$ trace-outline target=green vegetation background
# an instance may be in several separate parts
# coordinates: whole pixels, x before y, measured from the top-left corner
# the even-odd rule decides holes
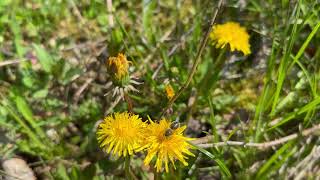
[[[95,131],[98,121],[111,112],[128,110],[125,102],[115,103],[112,93],[106,96],[103,95],[113,90],[106,85],[110,80],[104,64],[108,56],[113,56],[120,52],[124,52],[132,63],[131,72],[143,84],[135,87],[141,92],[129,95],[133,101],[134,111],[145,119],[149,116],[154,119],[158,118],[168,102],[165,95],[164,86],[168,81],[177,92],[187,78],[201,41],[218,2],[210,0],[174,0],[112,1],[111,12],[106,0],[0,0],[0,158],[20,157],[26,160],[40,179],[106,179],[124,178],[123,159],[117,160],[109,157],[100,150],[96,142]],[[211,79],[208,83],[201,83],[206,73],[215,70],[210,68],[219,51],[209,44],[202,55],[201,63],[190,85],[174,104],[170,117],[188,125],[187,136],[199,137],[214,133],[216,142],[225,141],[229,139],[243,142],[265,142],[298,132],[319,124],[320,90],[320,4],[312,0],[289,1],[229,0],[224,2],[218,14],[216,23],[235,21],[246,27],[249,33],[252,55],[245,57],[240,53],[227,53],[227,59],[219,77]],[[302,171],[304,176],[312,179],[320,175],[319,156],[313,158],[314,164],[310,167],[304,162],[319,146],[318,134],[306,138],[302,137],[279,146],[265,150],[254,148],[225,146],[207,150],[224,163],[231,173],[233,178],[241,179],[297,177]],[[160,176],[166,179],[184,179],[227,178],[212,158],[197,152],[196,157],[189,159],[189,167],[179,166],[177,170]],[[142,164],[141,153],[131,161],[132,173],[139,179],[147,179],[153,177],[153,172]]]

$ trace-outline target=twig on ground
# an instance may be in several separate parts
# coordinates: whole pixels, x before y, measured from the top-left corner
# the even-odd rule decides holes
[[[94,79],[92,78],[88,78],[85,82],[78,90],[75,94],[74,97],[74,101],[77,102],[78,102],[79,99],[81,94],[89,85]]]
[[[80,12],[80,11],[73,0],[70,0],[70,2],[75,14],[80,21],[80,22],[83,26],[85,23],[85,21]]]
[[[190,73],[187,80],[182,86],[173,98],[169,101],[168,105],[164,108],[161,114],[161,118],[169,108],[171,108],[176,99],[181,95],[183,91],[187,88],[193,77],[201,60],[201,58],[200,58],[204,49],[205,48],[211,31],[219,10],[221,8],[222,2],[224,0],[219,0],[218,5],[210,22],[210,23],[209,27],[202,40],[200,44],[200,47],[198,51],[193,65]]]
[[[213,143],[208,143],[211,142],[213,140],[213,136],[208,136],[192,141],[193,144],[195,144],[200,147],[204,148],[208,148],[222,146],[237,146],[252,147],[256,147],[261,149],[265,149],[278,145],[285,143],[289,141],[297,138],[300,136],[308,136],[320,130],[320,124],[317,125],[311,128],[305,130],[300,133],[296,133],[271,141],[260,143],[249,142],[229,141]]]
[[[112,27],[114,27],[114,23],[112,11],[112,0],[106,0],[107,9],[108,17],[109,26]]]
[[[70,46],[66,47],[60,50],[65,51],[69,51],[75,49],[79,49],[88,48],[88,46],[96,46],[100,44],[105,42],[107,40],[106,38],[102,38],[102,39],[95,41],[88,41],[78,44],[74,44]]]
[[[31,59],[15,59],[13,60],[8,60],[1,62],[0,63],[0,67],[8,65],[17,64],[21,63],[22,62],[28,61]]]

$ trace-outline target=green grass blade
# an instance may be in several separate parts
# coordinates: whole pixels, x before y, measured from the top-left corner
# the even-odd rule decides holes
[[[269,131],[282,125],[288,122],[297,116],[308,111],[316,109],[317,107],[320,103],[320,97],[318,97],[306,105],[301,108],[301,109],[296,112],[290,113],[287,117],[280,121],[276,124],[267,130]]]
[[[277,161],[280,157],[281,156],[285,155],[285,154],[291,147],[293,141],[291,141],[289,142],[284,145],[272,155],[270,159],[260,168],[257,174],[257,179],[261,179],[262,176],[271,168],[273,164],[277,163]]]
[[[280,65],[278,73],[277,84],[275,94],[273,101],[272,107],[270,115],[272,116],[276,115],[275,114],[276,107],[280,97],[280,95],[287,72],[290,59],[290,52],[292,51],[293,45],[295,41],[297,33],[298,25],[298,21],[300,12],[299,3],[296,8],[297,8],[295,16],[295,22],[294,24],[290,35],[289,44],[286,49],[285,52],[284,56],[281,59]]]
[[[189,142],[190,146],[191,145],[207,156],[215,161],[218,165],[220,169],[223,173],[223,174],[229,178],[233,177],[232,176],[230,171],[227,167],[225,163],[213,155],[213,154],[206,150],[196,145]]]
[[[296,62],[300,68],[301,68],[303,72],[306,76],[310,85],[314,98],[315,97],[317,96],[316,89],[315,85],[314,87],[311,78],[308,72],[301,62],[299,60],[300,58],[303,54],[310,43],[310,42],[316,34],[320,27],[320,21],[313,29],[306,39],[296,55],[297,56],[294,56],[292,64],[291,63],[289,70]]]
[[[302,55],[305,51],[305,50],[308,46],[310,42],[313,38],[320,27],[320,21],[313,29],[311,33],[308,36],[306,40],[305,40],[303,44],[299,50],[297,54],[294,58],[295,63]]]
[[[261,133],[262,122],[263,114],[267,108],[267,104],[272,102],[270,102],[272,98],[269,96],[272,91],[272,83],[271,85],[272,77],[272,70],[274,69],[276,56],[276,41],[274,38],[273,40],[270,58],[268,60],[268,65],[266,78],[264,82],[264,86],[261,94],[259,98],[254,117],[254,119],[251,126],[250,127],[250,133],[253,134],[255,133],[254,142],[259,142],[259,140]]]

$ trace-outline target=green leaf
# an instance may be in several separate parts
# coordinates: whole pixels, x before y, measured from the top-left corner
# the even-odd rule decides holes
[[[81,174],[80,180],[88,180],[93,178],[96,173],[96,164],[92,164],[88,166],[82,171],[82,176]]]
[[[46,97],[48,93],[48,89],[42,89],[37,91],[33,94],[33,98],[45,98]]]
[[[33,114],[29,106],[25,100],[25,99],[18,95],[16,95],[14,99],[16,106],[18,110],[22,115],[30,124],[36,131],[39,136],[41,137],[45,137],[45,133],[43,131],[37,124],[33,116]]]
[[[11,30],[13,33],[14,37],[14,41],[15,49],[19,57],[22,58],[26,51],[27,50],[23,47],[22,42],[22,36],[20,24],[18,22],[14,17],[13,19],[9,19],[11,20],[10,22],[10,26]]]
[[[7,112],[8,110],[8,112],[18,124],[22,127],[25,132],[30,138],[33,142],[32,143],[36,146],[38,146],[42,148],[43,149],[45,149],[45,147],[43,143],[29,127],[12,109],[5,101],[1,101],[2,106],[4,107]]]
[[[36,83],[36,81],[32,76],[28,75],[24,75],[26,76],[23,76],[22,81],[25,86],[29,88],[35,87],[34,86]]]
[[[25,100],[20,96],[15,96],[15,102],[19,112],[23,115],[24,118],[32,124],[36,124],[33,118],[33,114],[29,106]]]
[[[61,163],[59,163],[58,166],[56,173],[58,179],[65,180],[70,180],[70,179],[67,172],[66,167]]]
[[[73,166],[71,170],[70,177],[71,175],[71,179],[80,179],[81,173],[81,172],[78,167],[74,166]]]
[[[40,46],[36,44],[33,44],[33,46],[36,52],[36,54],[41,65],[45,72],[50,73],[52,72],[52,67],[54,66],[54,62],[53,58],[49,55],[45,49]]]

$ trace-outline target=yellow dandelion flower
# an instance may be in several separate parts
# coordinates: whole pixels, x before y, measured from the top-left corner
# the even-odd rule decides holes
[[[165,85],[165,89],[167,98],[170,100],[174,97],[175,93],[174,90],[170,84],[166,84],[168,85]]]
[[[107,152],[120,157],[123,156],[125,157],[141,150],[141,144],[144,137],[144,130],[146,126],[146,123],[142,122],[141,118],[137,115],[132,114],[127,112],[121,113],[115,113],[106,117],[103,122],[99,125],[99,129],[97,131],[97,139],[99,143],[101,148]]]
[[[152,122],[148,127],[147,132],[148,130],[148,135],[145,140],[146,145],[147,155],[144,161],[144,165],[148,165],[155,156],[156,160],[155,167],[159,173],[162,169],[162,165],[164,164],[166,172],[170,171],[169,170],[168,165],[170,161],[176,169],[174,162],[177,160],[181,161],[186,167],[189,164],[185,160],[189,158],[185,156],[188,155],[195,156],[189,150],[192,146],[186,141],[192,140],[192,138],[188,138],[183,135],[183,132],[186,128],[186,126],[179,127],[176,129],[172,130],[170,134],[165,133],[170,128],[171,122],[164,119],[158,123]]]
[[[109,57],[106,63],[108,71],[110,71],[115,79],[115,80],[119,81],[123,81],[123,80],[127,81],[128,79],[128,74],[129,62],[124,54],[120,53],[116,56],[118,57]]]
[[[210,38],[214,41],[213,44],[218,48],[224,48],[228,43],[231,51],[241,51],[246,55],[251,54],[249,40],[249,36],[245,28],[240,26],[240,24],[235,22],[227,22],[227,23],[219,25],[214,25],[213,28],[212,32],[210,34]]]

